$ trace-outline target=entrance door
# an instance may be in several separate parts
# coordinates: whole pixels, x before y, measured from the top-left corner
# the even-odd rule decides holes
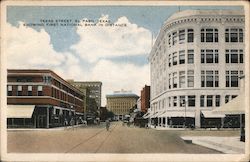
[[[46,115],[39,115],[37,119],[37,128],[46,128]]]

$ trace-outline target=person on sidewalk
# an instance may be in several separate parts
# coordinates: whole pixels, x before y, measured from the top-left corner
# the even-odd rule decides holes
[[[106,130],[109,131],[110,123],[109,119],[107,119],[105,123],[106,125]]]

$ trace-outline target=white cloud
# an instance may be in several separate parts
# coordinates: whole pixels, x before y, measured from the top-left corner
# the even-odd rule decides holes
[[[109,58],[118,56],[133,55],[145,55],[149,53],[151,46],[150,47],[151,41],[151,35],[150,31],[144,28],[140,27],[132,23],[124,16],[118,19],[114,24],[126,24],[126,27],[115,27],[105,26],[107,23],[98,23],[97,26],[84,26],[88,23],[82,23],[83,27],[79,26],[77,29],[77,33],[80,37],[80,41],[76,44],[71,46],[71,49],[75,50],[82,58],[82,59],[86,60],[90,62],[94,62],[101,58]],[[109,20],[107,15],[103,15],[99,20],[105,20],[103,21]],[[102,24],[103,26],[99,26],[99,24]]]
[[[19,68],[30,67],[30,68],[39,66],[42,67],[51,67],[60,65],[60,64],[64,59],[65,61],[65,56],[55,51],[54,51],[53,47],[50,43],[50,37],[47,32],[43,29],[42,28],[39,32],[31,28],[23,26],[24,25],[20,22],[18,27],[11,26],[10,24],[6,24],[7,30],[6,37],[7,49],[6,47],[7,61],[8,59],[7,66],[9,68]]]
[[[100,80],[103,82],[103,86],[102,103],[106,103],[106,97],[105,99],[106,94],[110,94],[114,91],[123,89],[126,90],[130,90],[135,93],[139,95],[140,95],[140,91],[143,87],[145,84],[149,85],[150,76],[149,75],[149,65],[139,66],[133,65],[135,64],[123,63],[116,63],[106,60],[100,60],[96,65],[91,71],[91,76],[89,77],[93,80]]]

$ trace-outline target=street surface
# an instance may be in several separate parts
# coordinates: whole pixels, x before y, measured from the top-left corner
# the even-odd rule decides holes
[[[98,126],[84,127],[61,129],[39,130],[8,130],[8,147],[7,149],[9,153],[190,153],[188,154],[195,153],[202,154],[220,153],[220,152],[200,146],[184,142],[180,137],[183,135],[204,135],[208,136],[210,135],[223,136],[234,135],[238,133],[238,131],[199,131],[159,130],[140,128],[132,126],[131,127],[123,126],[121,122],[111,122],[111,126],[109,131],[106,131],[105,127],[105,123],[102,123]]]

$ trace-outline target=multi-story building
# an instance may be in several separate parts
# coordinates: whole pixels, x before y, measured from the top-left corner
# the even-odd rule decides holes
[[[106,94],[107,104],[106,106],[108,110],[113,112],[115,114],[115,118],[118,119],[123,119],[125,115],[129,114],[131,109],[135,108],[137,101],[139,97],[135,94],[134,94],[130,91],[126,91],[123,90],[119,91],[115,91],[113,94],[107,95]]]
[[[222,120],[221,124],[223,124],[223,120],[222,116],[214,116],[210,111],[226,103],[240,93],[239,82],[239,78],[244,72],[245,41],[244,40],[244,12],[239,10],[186,10],[174,14],[164,22],[156,41],[149,55],[151,82],[151,114],[148,116],[159,126],[167,126],[194,125],[197,127],[201,127],[205,119],[211,122]]]
[[[150,86],[145,85],[141,91],[141,111],[145,113],[147,112],[148,108],[150,108]]]
[[[87,114],[88,113],[92,112],[91,113],[95,112],[100,109],[101,105],[101,98],[102,86],[102,82],[96,81],[91,82],[91,81],[86,82],[70,80],[68,81],[75,87],[79,89],[85,94],[86,98],[84,102],[84,103],[86,110]]]
[[[76,122],[77,118],[83,114],[83,99],[84,97],[81,91],[77,89],[63,79],[51,70],[13,70],[7,70],[7,123],[8,127],[25,127],[46,128],[66,125],[71,124]]]

